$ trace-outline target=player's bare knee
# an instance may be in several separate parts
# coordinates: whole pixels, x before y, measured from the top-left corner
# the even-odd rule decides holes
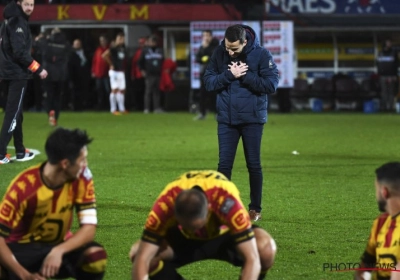
[[[81,269],[86,272],[95,274],[104,272],[105,270],[106,265],[107,261],[107,256],[106,252],[103,247],[97,246],[93,246],[88,248],[84,251],[82,265],[81,264]]]
[[[266,270],[270,268],[274,263],[276,252],[276,248],[277,250],[276,244],[273,238],[271,236],[269,240],[269,241],[263,250],[264,254],[262,259],[261,257],[262,266],[262,270]]]
[[[257,228],[253,231],[255,231],[255,235],[257,242],[257,247],[259,252],[262,269],[262,271],[268,270],[273,265],[277,248],[276,244],[273,238],[264,230],[260,228]]]

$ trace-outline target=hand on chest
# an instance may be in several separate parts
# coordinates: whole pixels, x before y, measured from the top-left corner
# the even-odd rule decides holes
[[[247,66],[247,71],[250,72],[258,72],[258,61],[254,60],[255,59],[250,59],[247,57],[243,57],[241,56],[237,58],[230,58],[228,55],[226,58],[225,56],[223,62],[219,67],[221,72],[224,71],[228,69],[230,69],[231,65],[235,64],[239,65],[242,64]]]

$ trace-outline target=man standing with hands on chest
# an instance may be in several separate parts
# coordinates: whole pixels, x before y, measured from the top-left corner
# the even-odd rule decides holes
[[[239,140],[241,136],[249,175],[250,191],[249,213],[252,220],[257,222],[261,217],[261,208],[263,176],[261,164],[261,142],[264,125],[267,120],[267,112],[268,96],[276,91],[279,80],[278,70],[269,51],[261,46],[254,30],[248,26],[239,24],[228,27],[225,33],[225,38],[219,46],[215,49],[204,75],[204,82],[207,91],[217,91],[217,112],[219,155],[218,171],[224,174],[230,180],[232,169]]]

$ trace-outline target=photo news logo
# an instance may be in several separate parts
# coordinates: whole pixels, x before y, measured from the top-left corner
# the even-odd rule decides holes
[[[392,262],[393,263],[377,263],[365,264],[361,267],[361,263],[342,262],[340,263],[323,263],[323,271],[326,272],[338,272],[359,271],[367,271],[365,272],[371,271],[369,272],[376,271],[381,271],[400,272],[400,270],[396,270],[396,263]]]

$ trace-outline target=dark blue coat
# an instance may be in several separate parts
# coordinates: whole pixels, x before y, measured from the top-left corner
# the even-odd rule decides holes
[[[242,25],[246,29],[247,37],[246,35],[247,43],[242,52],[237,58],[231,58],[225,48],[224,40],[215,50],[204,75],[204,82],[207,91],[217,91],[217,122],[235,125],[249,123],[266,123],[267,119],[267,114],[268,94],[272,94],[276,91],[279,80],[279,74],[277,68],[269,51],[259,45],[259,41],[253,29],[248,26]],[[248,66],[248,70],[246,75],[237,80],[228,69],[228,65],[233,61],[238,61],[245,62]]]

